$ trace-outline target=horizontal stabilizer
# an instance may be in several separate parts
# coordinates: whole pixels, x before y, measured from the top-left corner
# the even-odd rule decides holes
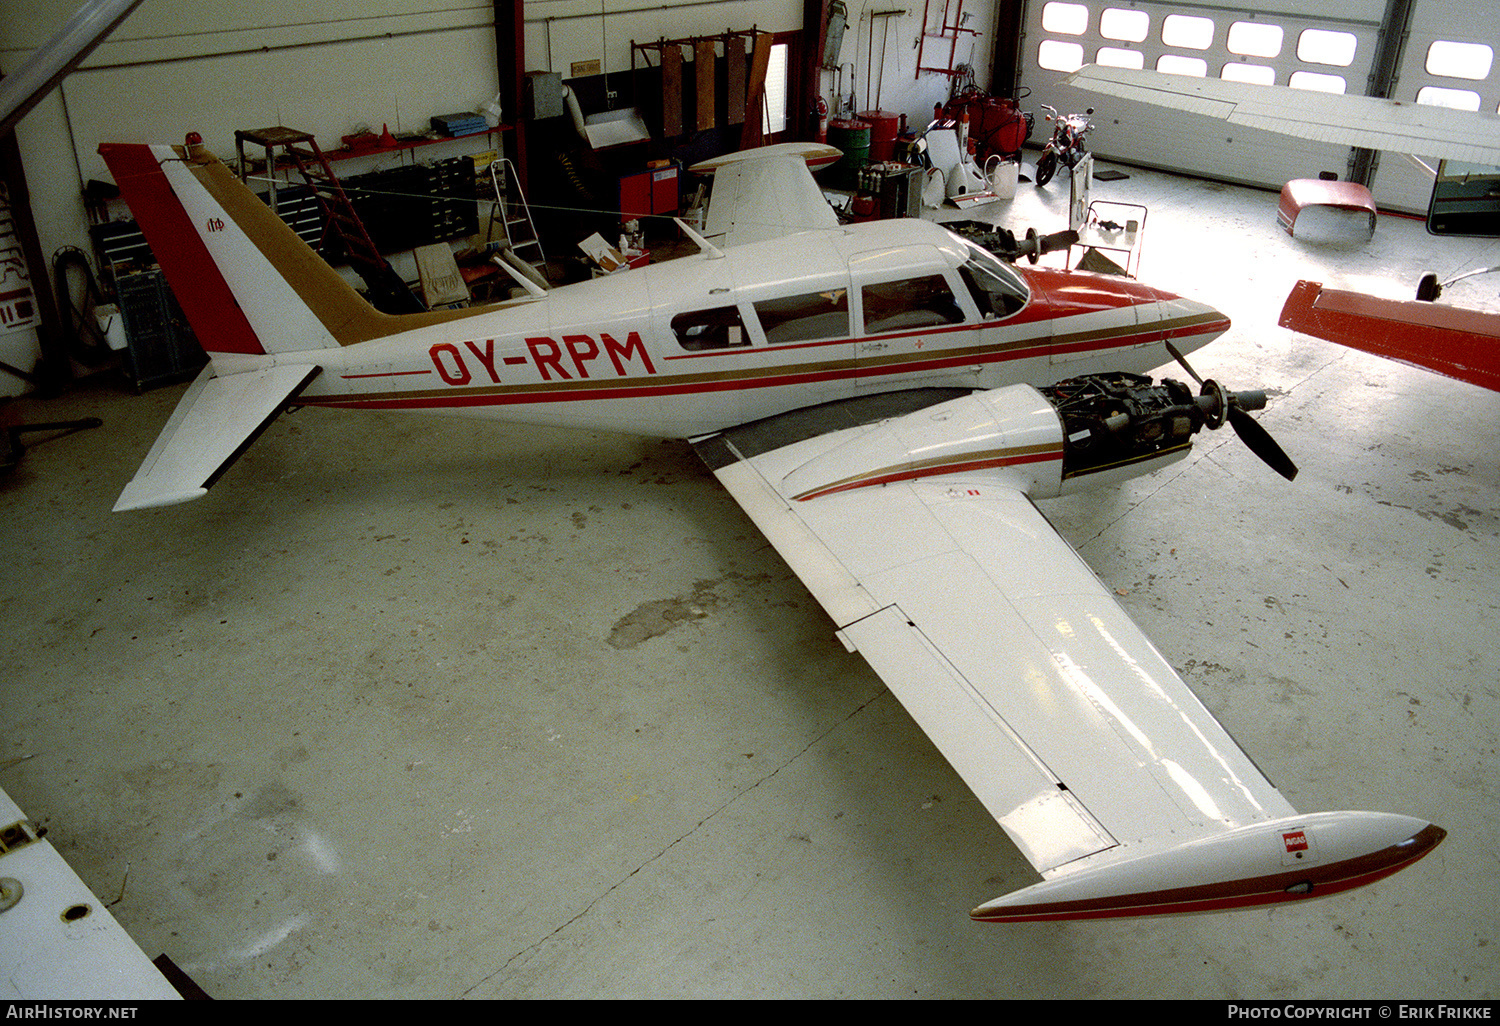
[[[725,164],[715,173],[704,235],[726,247],[779,238],[806,231],[839,228],[839,221],[804,161],[797,156],[783,154]]]
[[[1332,812],[1286,818],[1248,826],[1136,858],[1058,876],[998,898],[970,912],[976,921],[999,923],[1133,917],[1215,911],[1272,904],[1334,894],[1374,882],[1420,859],[1444,840],[1445,830],[1411,817],[1373,812]]]
[[[298,395],[322,368],[306,365],[280,366],[220,377],[209,364],[188,389],[149,454],[113,508],[118,511],[171,505],[200,497],[285,407],[287,401]]]

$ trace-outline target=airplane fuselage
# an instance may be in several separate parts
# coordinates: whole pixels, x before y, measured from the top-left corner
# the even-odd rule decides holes
[[[794,409],[865,393],[931,386],[989,388],[1020,382],[1040,385],[1105,369],[1144,372],[1167,362],[1164,337],[1186,353],[1228,329],[1228,320],[1210,307],[1155,290],[1125,277],[1007,266],[929,221],[901,220],[816,232],[734,248],[718,258],[695,255],[556,289],[539,299],[496,307],[367,342],[269,359],[293,364],[314,355],[324,371],[299,399],[303,404],[365,409],[420,410],[672,437],[689,437]]]

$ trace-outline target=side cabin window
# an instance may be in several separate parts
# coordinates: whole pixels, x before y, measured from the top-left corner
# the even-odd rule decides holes
[[[964,321],[964,315],[944,277],[937,274],[927,276],[863,286],[861,293],[865,334],[921,328]]]
[[[748,346],[752,343],[743,323],[737,306],[731,305],[709,309],[679,313],[671,320],[671,328],[679,343],[684,349],[692,351],[712,350]]]
[[[778,344],[844,337],[851,335],[847,289],[840,288],[821,292],[757,301],[754,305],[768,344]]]

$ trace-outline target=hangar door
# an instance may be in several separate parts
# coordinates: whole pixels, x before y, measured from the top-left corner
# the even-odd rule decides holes
[[[1232,0],[1199,0],[1190,4],[1151,3],[1144,0],[1027,0],[1020,54],[1021,84],[1032,91],[1026,105],[1049,104],[1065,111],[1095,106],[1093,149],[1103,157],[1278,190],[1286,180],[1329,172],[1348,177],[1349,148],[1293,138],[1061,86],[1058,80],[1085,63],[1152,69],[1176,74],[1215,77],[1348,94],[1367,93],[1386,6],[1384,0],[1309,0],[1303,6],[1272,0],[1281,10],[1252,10]],[[1485,63],[1482,79],[1454,80],[1454,69],[1478,69],[1500,35],[1500,24],[1442,0],[1416,0],[1411,33],[1396,89],[1397,99],[1478,104],[1474,109],[1496,110],[1496,69]],[[1429,182],[1400,154],[1382,154],[1374,186],[1377,200],[1385,209],[1425,210]],[[1462,44],[1457,51],[1444,44],[1430,57],[1433,43]],[[1472,63],[1454,62],[1455,53]]]
[[[1438,104],[1461,109],[1500,113],[1500,17],[1492,7],[1454,3],[1444,0],[1417,0],[1399,68],[1393,99]],[[1382,153],[1370,187],[1380,206],[1397,210],[1426,209],[1432,178],[1401,154]],[[1422,159],[1433,167],[1442,154],[1425,154]]]

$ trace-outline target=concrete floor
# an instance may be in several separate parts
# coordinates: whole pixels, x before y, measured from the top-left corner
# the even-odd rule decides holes
[[[880,682],[834,639],[828,619],[684,443],[398,415],[308,411],[279,419],[203,501],[142,514],[108,512],[182,392],[177,386],[138,396],[97,378],[60,399],[17,403],[26,420],[100,415],[104,428],[36,445],[2,488],[6,507],[1,782],[151,956],[164,951],[215,998],[840,997],[1491,998],[1500,988],[1496,943],[1500,556],[1500,402],[1493,393],[1278,329],[1275,317],[1298,277],[1409,297],[1419,274],[1500,263],[1496,245],[1433,239],[1415,221],[1384,216],[1370,244],[1309,244],[1275,227],[1276,195],[1130,169],[1127,181],[1095,184],[1095,196],[1149,206],[1141,278],[1221,307],[1236,326],[1193,359],[1201,374],[1272,394],[1261,419],[1302,468],[1292,485],[1266,470],[1227,430],[1206,439],[1186,464],[1120,488],[1043,504],[1046,513],[1298,809],[1375,808],[1432,819],[1451,836],[1419,865],[1356,893],[1290,907],[1176,919],[1001,927],[972,924],[967,909],[1036,877]],[[1067,176],[980,212],[1018,230],[1066,227]],[[1494,275],[1452,288],[1450,300],[1500,309]]]

